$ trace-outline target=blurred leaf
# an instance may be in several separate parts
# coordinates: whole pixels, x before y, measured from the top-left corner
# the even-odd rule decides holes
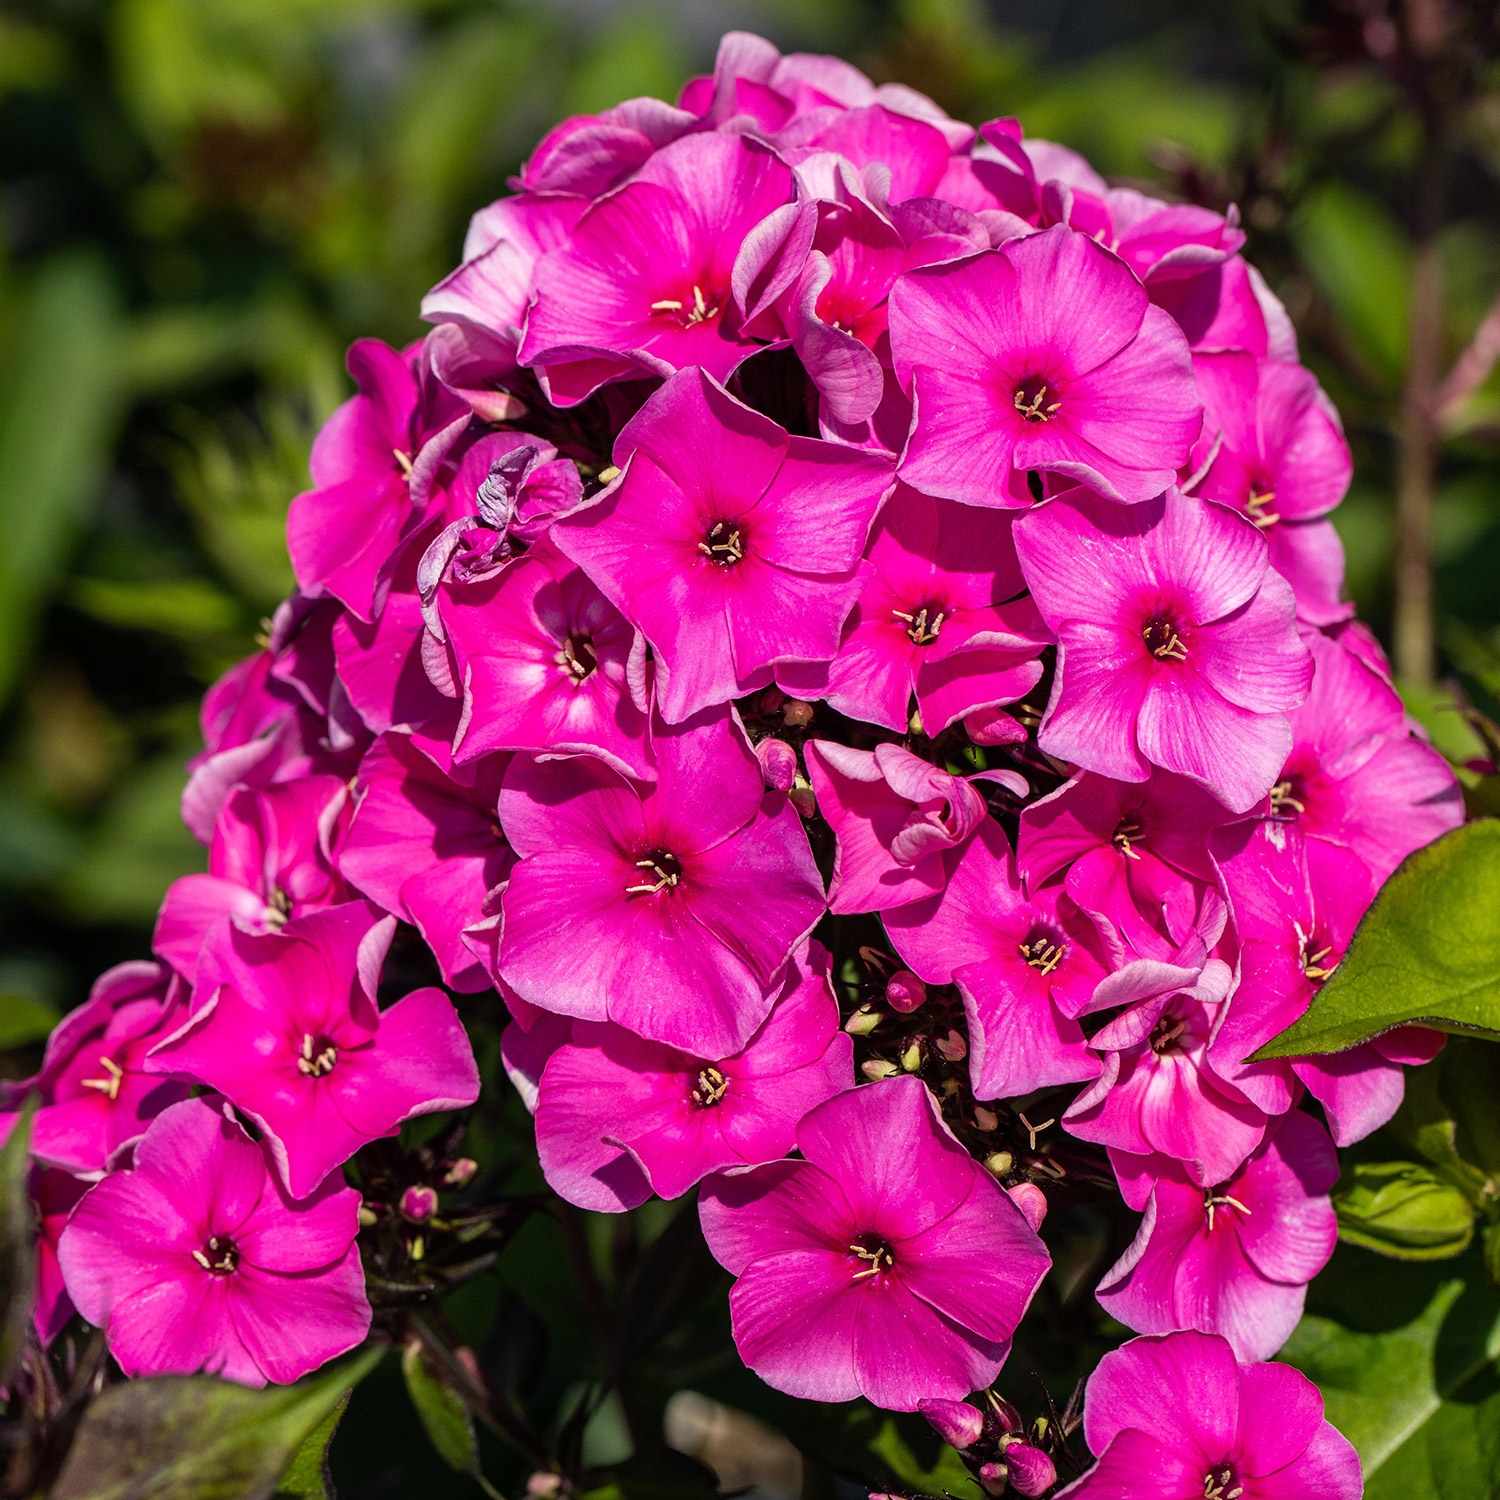
[[[28,1189],[29,1148],[37,1098],[33,1093],[25,1102],[0,1153],[0,1388],[7,1387],[15,1361],[24,1347],[31,1320],[35,1269],[33,1212]]]
[[[1397,226],[1380,203],[1342,182],[1332,181],[1313,191],[1303,200],[1291,230],[1295,244],[1327,299],[1347,339],[1372,372],[1393,389],[1399,384],[1405,364],[1410,252]]]
[[[477,1442],[471,1411],[463,1396],[447,1382],[426,1357],[420,1340],[413,1338],[402,1352],[402,1369],[408,1393],[434,1448],[450,1467],[473,1477],[487,1495],[497,1495],[481,1472]]]
[[[90,255],[67,255],[44,264],[29,287],[4,356],[8,377],[0,397],[0,624],[0,705],[8,698],[30,646],[36,617],[63,565],[68,541],[94,498],[102,478],[118,420],[117,319],[110,276],[101,262]]]
[[[927,1495],[974,1496],[983,1492],[954,1449],[944,1443],[936,1451],[936,1462],[925,1465],[910,1446],[895,1417],[887,1415],[875,1437],[869,1444],[871,1451],[887,1465],[903,1486]]]
[[[1314,998],[1305,1015],[1254,1054],[1255,1060],[1342,1051],[1402,1024],[1416,1021],[1442,1030],[1500,1036],[1500,821],[1487,819],[1461,826],[1408,857],[1383,887],[1361,921],[1342,963]]]
[[[322,1421],[306,1437],[279,1481],[275,1492],[276,1500],[289,1500],[293,1496],[299,1500],[334,1500],[335,1493],[328,1463],[328,1454],[334,1435],[352,1394],[352,1386]]]
[[[1357,1447],[1365,1476],[1365,1500],[1446,1500],[1494,1495],[1500,1480],[1500,1389],[1494,1362],[1500,1350],[1499,1301],[1472,1254],[1420,1289],[1426,1304],[1410,1320],[1392,1325],[1392,1309],[1408,1301],[1419,1268],[1383,1262],[1398,1279],[1357,1276],[1349,1259],[1336,1264],[1335,1276],[1353,1310],[1345,1320],[1306,1315],[1278,1357],[1304,1370],[1322,1389],[1327,1417]]]
[[[641,11],[603,29],[579,63],[572,69],[564,110],[566,114],[597,113],[626,99],[646,96],[674,100],[690,70],[685,60],[680,36],[660,17]]]
[[[41,26],[27,24],[14,17],[0,16],[0,94],[21,89],[39,90],[53,87],[66,70],[68,59],[64,38],[57,32]]]
[[[719,1485],[713,1471],[694,1458],[669,1448],[661,1447],[632,1456],[614,1470],[608,1483],[584,1490],[584,1500],[715,1500],[719,1493]]]
[[[1392,1135],[1407,1148],[1423,1156],[1442,1178],[1457,1188],[1471,1203],[1480,1203],[1490,1196],[1489,1178],[1485,1170],[1466,1158],[1460,1148],[1458,1112],[1446,1096],[1443,1079],[1455,1053],[1464,1047],[1493,1052],[1492,1044],[1467,1040],[1450,1042],[1435,1061],[1407,1073],[1403,1101],[1389,1125]]]
[[[371,1347],[343,1364],[291,1386],[252,1390],[211,1376],[147,1378],[108,1388],[88,1406],[49,1500],[268,1500],[309,1437],[342,1409],[352,1388],[380,1362],[382,1350]]]
[[[92,837],[86,842],[61,884],[60,895],[68,908],[92,920],[150,924],[169,884],[180,875],[205,868],[205,853],[182,824],[180,811],[186,753],[161,755],[136,767],[109,802]]]
[[[61,1017],[56,1008],[30,997],[16,994],[0,993],[0,1051],[45,1039]]]
[[[1461,766],[1468,761],[1486,756],[1486,746],[1465,717],[1455,697],[1451,684],[1435,684],[1423,687],[1397,682],[1404,706],[1428,734],[1434,746],[1454,765]]]
[[[84,578],[73,581],[68,593],[68,602],[103,623],[121,628],[152,630],[189,639],[230,631],[245,626],[244,614],[238,603],[206,580],[194,578],[143,583]]]
[[[1341,1239],[1400,1260],[1446,1259],[1462,1253],[1474,1236],[1474,1207],[1460,1190],[1423,1167],[1407,1162],[1361,1163],[1354,1167],[1351,1180],[1333,1195]]]
[[[22,888],[47,884],[56,879],[65,871],[76,854],[78,838],[68,826],[30,798],[20,795],[17,789],[0,780],[0,887]]]

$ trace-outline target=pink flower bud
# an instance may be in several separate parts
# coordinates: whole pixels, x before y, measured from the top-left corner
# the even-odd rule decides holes
[[[983,1414],[971,1405],[957,1400],[930,1398],[919,1402],[918,1409],[927,1419],[942,1439],[952,1447],[961,1450],[972,1446],[982,1434],[984,1423]]]
[[[1026,730],[1010,714],[997,707],[980,708],[964,717],[964,728],[971,741],[978,745],[996,745],[1021,742],[1026,738]]]
[[[894,1009],[903,1013],[913,1012],[923,1004],[927,997],[926,987],[920,979],[909,970],[902,969],[895,972],[887,982],[886,999]]]
[[[760,763],[763,777],[767,788],[784,792],[790,791],[794,785],[797,767],[795,750],[785,742],[771,736],[760,741],[755,747],[755,752]]]
[[[438,1203],[437,1193],[429,1186],[410,1186],[403,1192],[400,1202],[400,1211],[403,1217],[410,1222],[420,1224],[430,1219],[436,1211]]]
[[[978,1476],[981,1484],[986,1493],[993,1496],[1000,1496],[1005,1494],[1008,1487],[1008,1473],[1005,1465],[992,1462],[983,1464],[980,1468]]]
[[[817,812],[817,803],[815,794],[811,786],[794,786],[788,795],[791,802],[803,819],[811,819]]]
[[[463,1188],[473,1179],[478,1169],[477,1161],[469,1158],[458,1158],[450,1165],[443,1179],[445,1185],[456,1188]]]
[[[992,1392],[986,1392],[986,1398],[994,1416],[995,1424],[1003,1432],[1009,1434],[1019,1433],[1024,1425],[1019,1412],[1010,1402]]]
[[[1050,1457],[1040,1449],[1023,1442],[1010,1444],[1005,1450],[1004,1459],[1011,1487],[1019,1494],[1027,1497],[1040,1495],[1057,1480],[1056,1469]]]
[[[1026,1182],[1005,1190],[1034,1230],[1039,1230],[1047,1211],[1047,1204],[1045,1196],[1041,1189],[1034,1183]]]
[[[815,711],[813,705],[805,701],[793,699],[786,703],[782,711],[783,721],[790,727],[805,727],[812,722]]]
[[[956,1030],[950,1029],[945,1036],[934,1039],[934,1047],[945,1060],[952,1062],[962,1061],[968,1053],[967,1044],[963,1036]]]

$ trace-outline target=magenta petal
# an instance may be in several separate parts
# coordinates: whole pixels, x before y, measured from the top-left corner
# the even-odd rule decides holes
[[[351,1244],[337,1263],[304,1276],[272,1274],[247,1265],[237,1275],[236,1294],[229,1299],[229,1310],[240,1341],[268,1380],[287,1384],[359,1344],[368,1333],[372,1316],[364,1285],[364,1274],[357,1245]]]
[[[1089,1448],[1100,1455],[1128,1429],[1133,1429],[1198,1463],[1194,1484],[1200,1487],[1208,1464],[1232,1452],[1240,1419],[1239,1371],[1229,1342],[1214,1335],[1185,1332],[1133,1340],[1121,1349],[1105,1355],[1089,1381],[1085,1402],[1084,1429]],[[1190,1398],[1192,1425],[1186,1431],[1181,1417]]]
[[[741,1275],[757,1260],[789,1253],[843,1247],[857,1230],[854,1213],[835,1179],[809,1161],[783,1160],[752,1169],[736,1169],[710,1176],[700,1192],[699,1215],[710,1250],[731,1274]]]

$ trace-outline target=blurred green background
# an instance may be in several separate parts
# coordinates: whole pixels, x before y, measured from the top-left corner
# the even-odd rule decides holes
[[[252,647],[261,622],[292,583],[281,531],[316,426],[349,391],[341,351],[357,335],[416,338],[419,296],[456,261],[467,215],[494,196],[550,123],[643,92],[673,97],[684,76],[709,68],[719,31],[746,25],[787,47],[832,51],[926,91],[959,117],[1019,114],[1030,132],[1079,147],[1111,178],[1244,213],[1252,256],[1290,308],[1309,360],[1342,410],[1356,454],[1355,490],[1339,513],[1353,597],[1383,636],[1391,619],[1398,489],[1431,518],[1440,671],[1491,714],[1500,688],[1500,384],[1490,377],[1500,325],[1483,321],[1500,286],[1500,88],[1494,0],[887,0],[18,0],[0,12],[0,997],[11,1066],[28,1067],[50,1017],[77,1002],[103,966],[146,952],[153,913],[169,880],[203,862],[176,811],[203,688]],[[338,1450],[341,1486],[358,1500],[479,1492],[438,1467],[393,1374],[369,1382]],[[1407,692],[1451,754],[1480,756],[1481,744],[1416,671]],[[513,1252],[530,1295],[562,1274],[546,1246]],[[1439,384],[1483,324],[1460,391]]]

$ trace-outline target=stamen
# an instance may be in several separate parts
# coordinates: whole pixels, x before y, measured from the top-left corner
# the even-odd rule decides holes
[[[1301,960],[1301,965],[1304,975],[1313,983],[1321,983],[1331,976],[1338,966],[1338,960],[1324,967],[1323,961],[1333,952],[1331,944],[1314,953],[1307,952],[1305,944]]]
[[[907,634],[914,644],[921,645],[930,644],[938,639],[941,627],[946,615],[940,611],[935,611],[929,615],[929,607],[924,605],[918,609],[915,615],[897,610],[891,611],[894,617],[907,623]]]
[[[699,285],[694,285],[692,289],[692,304],[689,309],[681,299],[662,299],[651,304],[650,311],[654,314],[675,314],[680,325],[684,327],[690,327],[718,316],[721,310],[722,295],[714,297],[710,302]]]
[[[1060,409],[1060,401],[1044,405],[1047,387],[1043,382],[1028,400],[1024,383],[1015,390],[1013,401],[1014,406],[1027,422],[1040,423],[1050,420]]]
[[[719,1104],[727,1092],[729,1080],[716,1067],[706,1066],[699,1074],[692,1095],[693,1101],[701,1107],[710,1107]]]
[[[298,1070],[305,1076],[312,1078],[322,1077],[332,1072],[337,1062],[337,1048],[328,1042],[315,1055],[315,1043],[312,1035],[305,1033],[302,1042],[301,1053],[297,1060]]]
[[[1248,516],[1256,526],[1262,529],[1268,529],[1280,520],[1279,515],[1264,508],[1275,502],[1274,490],[1261,494],[1252,494],[1246,502],[1246,508]]]
[[[1173,1044],[1186,1029],[1187,1019],[1164,1016],[1155,1024],[1149,1039],[1152,1050],[1159,1055],[1171,1050]]]
[[[741,530],[731,522],[719,521],[710,529],[705,540],[698,542],[698,550],[712,560],[725,567],[733,566],[744,558],[744,548]]]
[[[239,1253],[232,1240],[218,1236],[211,1236],[202,1250],[193,1250],[192,1256],[202,1268],[218,1275],[226,1275],[234,1272],[238,1267]]]
[[[859,1259],[868,1263],[866,1268],[853,1275],[855,1281],[877,1275],[892,1268],[894,1263],[893,1250],[884,1240],[872,1235],[868,1235],[848,1245],[849,1252]]]
[[[392,449],[393,455],[401,469],[405,478],[409,479],[413,470],[413,461],[411,455],[401,449]]]
[[[680,300],[670,299],[664,299],[650,304],[652,313],[670,311],[677,312],[682,310],[683,304]]]
[[[1292,780],[1288,779],[1277,783],[1270,792],[1270,812],[1273,817],[1278,817],[1290,821],[1306,812],[1305,802],[1293,795],[1296,788]],[[1286,812],[1291,809],[1290,816]]]
[[[124,1071],[112,1058],[101,1054],[98,1061],[108,1077],[81,1080],[81,1086],[103,1092],[111,1102],[117,1099]]]
[[[1251,1211],[1239,1200],[1229,1195],[1206,1192],[1204,1203],[1208,1230],[1212,1232],[1214,1225],[1214,1217],[1216,1209],[1222,1207],[1232,1207],[1248,1217]]]
[[[590,639],[584,636],[570,636],[565,640],[561,650],[554,659],[572,679],[575,686],[587,679],[597,667],[597,660]]]
[[[1065,947],[1061,944],[1054,943],[1044,936],[1039,936],[1020,944],[1020,952],[1027,964],[1045,975],[1052,973],[1065,955]]]
[[[1045,1129],[1056,1123],[1055,1116],[1033,1126],[1024,1114],[1019,1114],[1018,1118],[1023,1127],[1027,1130],[1032,1151],[1036,1151],[1036,1144],[1037,1136]]]
[[[655,894],[664,889],[675,888],[681,879],[682,871],[680,865],[673,855],[661,853],[635,862],[635,868],[649,871],[657,877],[655,883],[626,886],[626,894]]]
[[[1243,1486],[1230,1487],[1233,1482],[1233,1472],[1227,1465],[1209,1472],[1204,1479],[1204,1500],[1236,1500],[1243,1495]]]
[[[1128,859],[1139,860],[1141,856],[1133,846],[1133,841],[1141,839],[1144,829],[1140,823],[1127,819],[1120,822],[1112,837],[1112,844]]]

